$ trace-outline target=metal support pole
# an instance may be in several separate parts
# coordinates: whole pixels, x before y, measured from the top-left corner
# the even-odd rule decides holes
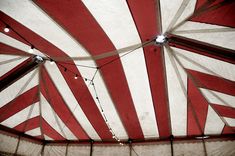
[[[19,134],[17,145],[15,150],[14,155],[17,155],[18,150],[20,142],[21,136]]]
[[[174,156],[174,151],[173,144],[173,140],[174,136],[172,134],[170,137],[171,149],[171,156]]]
[[[45,141],[42,145],[41,154],[41,156],[44,156],[44,150],[46,142],[45,144]]]
[[[203,147],[205,155],[206,156],[207,156],[207,153],[206,146],[204,138],[202,138]]]
[[[129,153],[130,151],[129,155],[132,156],[132,140],[130,139],[128,140],[129,146]]]
[[[91,138],[90,143],[90,156],[92,156],[93,150],[93,142],[94,142]]]
[[[66,147],[65,156],[69,155],[68,154],[68,151],[69,141],[66,145]]]

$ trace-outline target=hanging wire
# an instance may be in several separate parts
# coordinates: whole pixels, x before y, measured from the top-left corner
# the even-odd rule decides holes
[[[139,46],[132,50],[129,50],[131,51],[124,53],[126,54],[120,55],[120,56],[113,59],[105,63],[100,66],[99,67],[99,68],[103,68],[103,67],[108,65],[118,60],[119,60],[125,56],[126,56],[131,53],[140,48],[144,47],[148,45],[154,41],[154,39],[152,39],[150,40],[145,42]]]

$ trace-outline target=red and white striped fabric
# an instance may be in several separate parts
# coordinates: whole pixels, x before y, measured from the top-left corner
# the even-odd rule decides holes
[[[0,124],[37,138],[48,140],[113,140],[113,135],[122,140],[134,139],[139,140],[166,138],[171,136],[180,137],[211,135],[235,134],[235,57],[223,58],[223,49],[230,50],[234,57],[235,49],[235,2],[217,0],[213,1],[199,0],[126,0],[101,0],[97,1],[87,0],[54,1],[34,0],[16,0],[12,1],[0,0],[0,80],[7,79],[7,76],[23,65],[34,55],[38,55],[44,58],[52,58],[56,61],[53,65],[47,60],[0,92]],[[217,55],[206,54],[196,48],[187,48],[171,42],[171,36],[177,37],[221,48]],[[166,35],[170,41],[161,46],[152,43],[141,47],[138,46],[162,34]],[[3,32],[6,24],[15,31]],[[31,46],[31,43],[35,48],[34,53],[27,53]],[[90,84],[84,79],[93,80],[95,88]],[[83,76],[74,79],[75,74]]]

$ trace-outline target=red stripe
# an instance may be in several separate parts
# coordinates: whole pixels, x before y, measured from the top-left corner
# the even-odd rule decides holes
[[[214,104],[210,105],[221,115],[219,116],[231,118],[235,118],[235,108],[230,107],[221,105]]]
[[[59,23],[76,39],[93,55],[100,54],[109,51],[115,50],[115,48],[110,40],[104,32],[99,25],[86,8],[81,1],[71,0],[73,1],[60,1],[59,3],[54,1],[43,1],[39,0],[35,2],[55,19]],[[129,137],[134,138],[143,138],[143,134],[140,125],[133,103],[131,96],[125,76],[120,60],[118,60],[113,63],[105,67],[100,69],[102,75],[105,81],[107,87],[119,113],[121,119],[128,133]],[[108,58],[97,61],[97,64],[100,66],[104,63],[118,57],[116,56]],[[113,81],[117,79],[117,77],[119,81]],[[60,14],[62,10],[63,14]]]
[[[19,69],[20,69],[26,65],[30,63],[28,62],[32,62],[32,58],[28,58],[28,59],[19,64],[15,67],[0,77],[0,80],[2,80],[6,78],[13,73]]]
[[[198,87],[204,88],[216,91],[221,92],[226,94],[235,96],[235,82],[233,81],[232,81],[218,77],[211,75],[188,69],[188,71],[195,79],[198,83],[199,86]]]
[[[40,126],[39,123],[40,118],[41,117],[37,116],[36,117],[29,119],[26,121],[25,121],[14,127],[14,129],[19,131],[24,132],[34,129]]]
[[[195,85],[193,83],[189,78],[188,81],[188,90],[187,88],[188,94],[188,100],[187,118],[187,135],[191,136],[192,135],[202,135],[202,134],[204,131],[207,115],[208,109],[208,104],[206,100]]]
[[[30,56],[29,54],[25,52],[10,46],[3,43],[0,43],[0,54],[6,54],[13,55],[11,54],[15,55],[19,55]]]
[[[224,126],[222,133],[223,134],[234,134],[235,130],[235,127]]]
[[[47,123],[45,119],[42,118],[42,123],[43,133],[51,138],[55,140],[65,140],[65,138],[59,134],[56,130]]]
[[[226,3],[224,5],[216,9],[210,10],[211,11],[206,11],[198,16],[195,17],[191,19],[192,21],[197,22],[211,24],[224,26],[231,27],[235,27],[235,7],[235,1],[227,1],[227,4],[225,1],[219,0],[221,1],[216,1],[213,5],[209,5],[211,6],[209,7],[217,5],[221,3]],[[196,8],[198,8],[200,4],[198,2]]]
[[[41,91],[44,96],[50,104],[60,118],[73,133],[77,138],[82,139],[89,139],[88,135],[85,132],[76,119],[73,114],[69,109],[67,105],[64,101],[57,89],[55,85],[49,76],[45,68],[46,67],[41,67],[42,72],[41,73],[42,78],[40,82],[41,86]]]
[[[166,86],[164,68],[164,63],[162,58],[164,57],[161,50],[161,47],[152,46],[144,47],[144,52],[145,58],[149,79],[152,97],[155,110],[157,124],[160,137],[167,137],[171,135],[169,122],[169,116],[168,112],[169,112],[167,100]],[[142,41],[143,42],[147,41],[148,39],[152,39],[156,37],[157,33],[159,34],[160,25],[161,24],[157,22],[160,21],[156,5],[158,5],[158,1],[152,0],[151,1],[141,0],[139,1],[132,0],[128,1],[129,7],[135,22]]]
[[[0,108],[0,122],[1,122],[7,119],[18,112],[35,103],[39,101],[37,94],[38,92],[38,86],[35,86],[19,96],[7,104]]]
[[[96,131],[101,138],[102,139],[112,138],[112,136],[108,129],[108,128],[104,121],[102,116],[97,107],[90,93],[86,87],[85,83],[82,82],[84,81],[78,80],[74,81],[76,80],[73,79],[74,75],[70,75],[71,77],[67,75],[72,73],[66,72],[67,73],[61,72],[74,95],[77,100],[79,103],[83,111],[86,115],[88,119],[89,120]],[[4,14],[0,14],[3,17],[4,21],[8,22],[13,28],[14,25],[14,29],[32,43],[38,50],[42,51],[50,56],[54,56],[69,57],[65,53],[44,39],[28,29],[9,17]],[[70,61],[66,63],[72,64],[70,65],[63,65],[67,68],[75,73],[78,73],[79,76],[80,74],[78,70],[77,67],[74,66],[74,62]],[[81,97],[82,95],[84,99],[85,100],[80,101]]]

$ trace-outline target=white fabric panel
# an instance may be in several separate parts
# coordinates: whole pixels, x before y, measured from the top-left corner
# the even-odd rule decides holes
[[[222,141],[206,141],[206,145],[207,151],[208,156],[234,156],[235,154],[235,141],[233,140],[231,141],[227,140],[229,141],[224,141],[220,140]]]
[[[229,126],[234,127],[235,127],[235,118],[222,117],[225,119]]]
[[[215,25],[208,24],[196,22],[189,21],[187,22],[177,29],[176,29],[174,33],[182,36],[197,40],[202,41],[207,43],[216,45],[227,48],[231,49],[235,49],[234,41],[235,39],[235,31],[215,32],[211,32],[207,31],[199,33],[186,33],[182,34],[180,33],[178,34],[177,31],[188,30],[196,30],[211,29],[215,29],[226,28],[226,27]],[[174,4],[173,2],[172,5]]]
[[[18,139],[14,137],[8,136],[0,133],[0,151],[11,153],[14,153],[17,145]]]
[[[171,0],[160,0],[160,5],[162,21],[162,32],[165,33],[172,20],[174,20],[174,16],[175,17],[178,10],[181,6],[181,4],[185,1],[183,0],[174,0],[174,2],[173,4]],[[190,0],[190,1],[187,5],[179,18],[176,23],[178,23],[177,24],[185,19],[190,15],[193,13],[196,1],[197,0]],[[187,1],[189,0],[184,0]]]
[[[66,156],[90,156],[90,146],[88,145],[89,146],[81,145],[68,145],[68,155]]]
[[[77,140],[77,139],[74,135],[67,127],[59,117],[45,98],[41,93],[40,97],[42,108],[42,116],[48,123],[51,127],[52,127],[60,134],[64,137],[70,140]]]
[[[223,122],[213,109],[212,110],[211,106],[209,106],[208,109],[207,117],[205,127],[205,131],[204,129],[205,134],[221,134],[222,130],[223,130],[224,124]]]
[[[19,59],[8,63],[0,65],[0,77],[2,76],[18,65],[27,59],[29,57],[21,57],[17,56],[9,55],[0,54],[0,63],[4,61],[12,59],[20,58]]]
[[[168,89],[169,105],[170,112],[172,131],[173,135],[178,135],[176,136],[182,135],[186,135],[187,117],[187,98],[182,87],[180,83],[180,78],[178,78],[173,64],[172,63],[169,54],[171,53],[166,52],[166,48],[165,51],[165,62],[166,66],[167,84]],[[175,60],[175,62],[177,65],[180,76],[184,84],[183,85],[185,89],[186,93],[187,91],[187,76],[181,68],[177,63]],[[171,56],[172,58],[173,60],[173,56]]]
[[[67,33],[47,15],[38,7],[31,1],[27,0],[14,0],[16,1],[1,0],[0,3],[0,10],[1,10],[6,14],[13,18],[20,23],[30,29],[34,32],[53,44],[71,56],[77,57],[78,55],[83,56],[87,56],[87,54],[79,44]]]
[[[45,66],[50,76],[54,82],[58,90],[61,94],[62,98],[63,98],[70,109],[73,113],[75,117],[79,122],[88,135],[93,139],[98,140],[100,140],[100,138],[91,124],[84,113],[74,96],[68,85],[65,80],[63,76],[56,65],[52,65],[46,61]],[[75,108],[76,106],[76,110]],[[73,111],[74,109],[74,113]]]
[[[116,144],[118,145],[93,145],[93,151],[92,155],[95,156],[129,156],[129,146],[125,145],[121,146],[123,145]]]
[[[38,128],[33,129],[26,132],[25,133],[32,136],[37,136],[41,135],[41,130],[38,126]]]
[[[50,137],[44,134],[45,141],[46,140],[55,140]]]
[[[203,145],[203,143],[198,141],[196,142],[175,142],[175,140],[173,145],[174,151],[174,155],[177,156],[201,156],[205,155]]]
[[[46,145],[44,148],[44,156],[65,156],[66,148],[67,147],[63,145],[59,146],[61,145],[48,145],[50,146]]]
[[[20,143],[18,149],[17,154],[26,156],[30,156],[34,155],[35,156],[39,156],[41,155],[41,151],[42,145],[27,141],[23,140],[20,140]]]
[[[31,49],[31,46],[28,45],[24,43],[13,38],[2,33],[0,33],[0,42],[4,43],[5,44],[20,50],[25,52],[28,53],[29,53],[29,49]],[[44,57],[45,55],[39,51],[35,49],[34,50],[33,54],[36,55],[38,55]]]
[[[12,128],[20,124],[21,123],[26,121],[28,117],[30,118],[28,119],[30,119],[39,115],[39,102],[38,102],[34,104],[33,104],[18,112],[7,119],[1,123],[1,124],[6,126]],[[32,112],[30,116],[29,116],[28,116],[31,110]]]
[[[159,135],[157,129],[156,120],[153,105],[150,89],[147,71],[144,57],[143,53],[143,49],[141,48],[132,53],[127,56],[121,58],[121,60],[131,94],[140,124],[145,137],[158,137]],[[123,48],[141,42],[140,38],[128,6],[126,2],[117,0],[110,1],[100,0],[99,3],[95,3],[91,0],[84,0],[83,2],[102,28],[117,49]]]
[[[0,96],[1,98],[0,103],[0,107],[2,107],[15,98],[16,98],[17,94],[19,93],[21,89],[25,84],[31,77],[34,73],[35,74],[33,78],[30,82],[31,83],[28,83],[26,88],[25,88],[21,94],[22,94],[28,90],[36,86],[37,84],[38,86],[38,74],[37,69],[36,69],[32,71],[20,79],[16,81],[16,82],[9,86],[7,88],[0,92]],[[36,73],[33,72],[37,71],[36,72]]]
[[[208,74],[222,77],[230,80],[235,81],[235,65],[233,64],[222,61],[216,59],[201,55],[195,53],[172,47],[172,48],[179,59],[182,63],[185,68],[191,69],[202,72]]]
[[[225,106],[230,106],[235,108],[235,96],[233,96],[219,92],[207,89],[201,88],[200,89],[201,91],[206,98],[209,102],[209,103],[222,105]]]
[[[169,144],[160,143],[156,144],[158,143],[149,143],[144,144],[133,144],[132,147],[134,150],[135,151],[131,150],[132,156],[137,156],[136,153],[140,156],[171,156],[171,148]]]

